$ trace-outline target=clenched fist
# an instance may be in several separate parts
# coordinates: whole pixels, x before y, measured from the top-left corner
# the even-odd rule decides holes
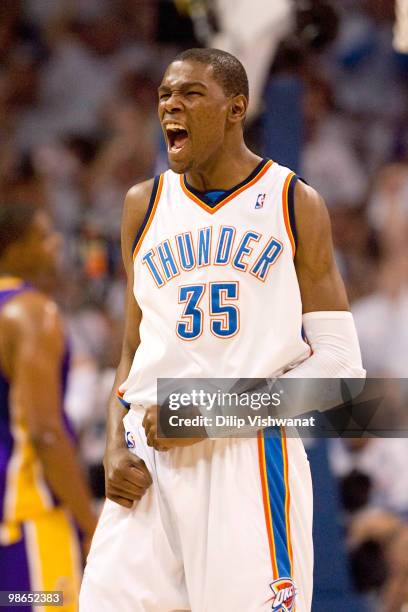
[[[104,457],[105,479],[105,489],[106,497],[119,504],[130,509],[134,502],[141,499],[143,495],[152,482],[150,474],[143,460],[133,454],[126,448],[116,448],[114,449],[107,449]]]

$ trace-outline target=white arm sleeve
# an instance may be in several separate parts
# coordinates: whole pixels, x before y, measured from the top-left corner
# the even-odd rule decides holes
[[[303,314],[303,327],[312,351],[311,356],[273,381],[273,390],[283,389],[282,402],[272,410],[275,417],[293,418],[311,411],[324,411],[342,404],[344,400],[343,394],[346,386],[348,390],[347,396],[355,398],[364,388],[365,369],[363,369],[358,339],[352,314],[347,311],[320,311]],[[254,432],[254,428],[243,426],[238,430],[233,427],[220,428],[210,427],[207,430],[209,437],[242,435],[249,432]],[[236,414],[241,417],[247,409],[236,408]],[[270,387],[256,388],[253,392],[269,391]],[[221,406],[217,413],[222,415],[223,411]]]
[[[365,378],[366,373],[362,366],[361,354],[356,330],[352,313],[347,311],[320,311],[303,314],[303,327],[308,341],[312,350],[312,355],[299,365],[284,374],[279,378]]]
[[[366,373],[362,365],[361,354],[356,330],[352,314],[347,311],[320,311],[303,314],[303,322],[304,330],[312,352],[311,356],[298,365],[280,376],[278,380],[298,379],[287,390],[286,400],[282,406],[282,412],[278,411],[280,416],[296,416],[311,410],[324,411],[342,403],[343,399],[344,385],[348,390],[349,396],[355,397],[363,390]],[[325,382],[319,379],[330,379]]]

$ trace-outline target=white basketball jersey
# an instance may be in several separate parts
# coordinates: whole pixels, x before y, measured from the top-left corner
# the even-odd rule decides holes
[[[119,394],[127,404],[146,406],[156,402],[156,378],[218,378],[252,378],[277,376],[309,356],[310,349],[302,337],[302,305],[297,277],[294,265],[295,239],[289,200],[296,178],[293,172],[269,160],[264,160],[244,182],[222,195],[214,205],[188,184],[185,177],[169,170],[156,179],[148,211],[135,245],[134,256],[134,295],[142,311],[140,342],[127,380],[120,386]]]

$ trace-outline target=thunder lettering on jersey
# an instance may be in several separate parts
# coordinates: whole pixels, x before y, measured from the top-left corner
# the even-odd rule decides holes
[[[260,241],[261,234],[254,230],[244,231],[241,236],[237,236],[236,228],[231,226],[222,226],[218,232],[218,236],[213,236],[212,227],[198,228],[195,238],[190,231],[165,240],[160,244],[153,247],[141,257],[143,262],[147,267],[154,281],[159,288],[179,275],[181,271],[193,271],[198,267],[214,265],[215,266],[231,266],[240,271],[249,273],[262,282],[266,280],[271,266],[276,262],[283,249],[283,244],[271,235],[261,253],[257,253],[252,243]]]
[[[0,371],[0,544],[12,531],[8,530],[6,526],[33,518],[58,504],[47,484],[42,473],[42,469],[29,436],[28,427],[22,414],[13,403],[10,382],[5,374]],[[0,310],[11,300],[32,288],[19,278],[0,278]],[[61,389],[65,392],[69,363],[69,352],[67,348],[61,367]],[[65,415],[63,415],[67,430],[72,435],[72,431]]]
[[[140,342],[128,377],[119,388],[118,395],[125,407],[155,403],[157,378],[244,377],[250,378],[276,376],[309,356],[309,348],[302,338],[302,308],[294,261],[296,238],[293,207],[293,194],[297,177],[293,172],[269,160],[263,160],[245,181],[211,199],[188,184],[186,177],[169,170],[155,179],[152,194],[146,215],[134,243],[134,295],[143,313],[140,328]]]

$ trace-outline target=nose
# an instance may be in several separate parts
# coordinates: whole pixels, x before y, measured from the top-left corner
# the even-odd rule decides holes
[[[164,102],[164,108],[165,112],[171,113],[179,111],[183,109],[183,104],[180,95],[176,93],[172,93]]]

